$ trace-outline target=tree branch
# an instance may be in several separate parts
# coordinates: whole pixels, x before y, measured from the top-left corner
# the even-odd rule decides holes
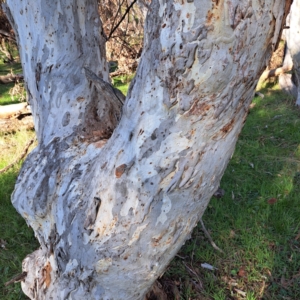
[[[209,240],[213,248],[217,250],[222,253],[224,253],[223,250],[218,247],[214,242],[206,228],[202,219],[201,217],[200,219],[200,223],[202,227],[202,229],[205,235]]]
[[[120,20],[111,31],[109,35],[108,36],[107,40],[109,40],[114,32],[119,26],[125,18],[127,14],[128,14],[133,5],[135,4],[137,0],[133,0],[133,2],[129,5],[124,14]]]
[[[0,30],[0,34],[10,39],[15,42],[16,42],[16,40],[14,36],[7,32],[1,29]]]
[[[291,71],[293,66],[291,65],[287,65],[275,69],[269,70],[264,71],[262,75],[261,76],[261,80],[263,80],[263,81],[269,78],[278,76],[287,72]]]
[[[4,75],[0,76],[0,84],[7,84],[12,82],[16,82],[18,80],[23,80],[23,74],[6,74],[8,75]]]
[[[25,147],[25,148],[21,154],[15,161],[4,168],[0,170],[0,174],[4,173],[5,172],[11,168],[26,156],[27,153],[29,148],[34,142],[37,139],[31,139],[27,144]]]
[[[7,286],[10,285],[10,284],[19,282],[23,280],[27,275],[27,272],[24,272],[15,276],[10,280],[3,285]]]

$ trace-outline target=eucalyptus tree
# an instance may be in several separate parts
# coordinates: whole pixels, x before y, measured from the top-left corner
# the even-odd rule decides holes
[[[258,78],[265,66],[279,37],[289,2],[282,0],[213,0],[171,0],[151,0],[145,25],[144,48],[138,69],[125,100],[110,84],[105,52],[105,40],[97,9],[97,0],[7,0],[5,8],[16,33],[28,94],[37,132],[38,146],[27,158],[20,173],[12,198],[13,205],[33,229],[41,247],[23,260],[24,278],[22,284],[23,291],[32,299],[142,299],[151,286],[186,240],[202,215],[225,170],[246,117]]]

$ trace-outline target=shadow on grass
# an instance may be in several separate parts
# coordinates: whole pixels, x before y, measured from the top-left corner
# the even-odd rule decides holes
[[[235,153],[222,179],[221,186],[226,192],[225,196],[220,199],[213,198],[210,203],[203,217],[204,222],[216,244],[223,250],[224,254],[218,253],[212,247],[199,226],[194,231],[191,238],[181,250],[178,257],[174,260],[164,276],[164,281],[174,281],[182,299],[245,299],[249,300],[264,299],[300,299],[300,235],[298,236],[300,228],[300,207],[299,203],[300,181],[300,112],[295,107],[293,101],[280,91],[267,89],[260,91],[265,94],[265,99],[255,98],[246,123],[237,143]],[[213,271],[201,268],[201,263],[208,263],[219,269]]]
[[[1,246],[0,251],[0,299],[4,300],[28,299],[23,293],[20,286],[20,283],[12,284],[6,287],[4,283],[8,281],[18,274],[22,273],[21,267],[22,265],[22,260],[30,253],[37,249],[39,245],[34,237],[33,231],[27,226],[24,220],[17,212],[12,205],[10,199],[14,186],[18,172],[18,168],[17,168],[0,175],[0,242]]]

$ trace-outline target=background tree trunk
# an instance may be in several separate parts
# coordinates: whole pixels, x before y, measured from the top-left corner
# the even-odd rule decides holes
[[[296,105],[300,107],[300,0],[294,0],[289,14],[288,23],[289,29],[287,29],[285,34],[286,40],[286,48],[287,48],[284,61],[284,65],[288,66],[292,65],[292,74],[283,74],[279,76],[279,81],[281,88],[296,98]]]
[[[254,1],[190,1],[186,2],[153,0],[146,23],[144,51],[136,76],[130,87],[120,122],[110,138],[117,121],[110,105],[113,99],[104,90],[97,92],[93,83],[87,81],[84,66],[108,82],[108,74],[100,21],[97,14],[96,1],[72,0],[8,1],[6,10],[17,33],[24,73],[38,137],[39,145],[28,157],[22,168],[12,199],[14,205],[33,229],[41,245],[40,249],[28,256],[23,263],[23,271],[28,273],[22,284],[23,291],[32,299],[142,299],[155,280],[160,275],[188,237],[202,215],[212,194],[216,191],[246,117],[258,78],[265,66],[280,35],[282,23],[289,1],[280,0]]]
[[[8,62],[10,63],[14,61],[13,52],[14,47],[16,43],[12,29],[10,24],[4,12],[3,11],[2,7],[0,7],[0,52],[1,58],[4,62]],[[0,3],[2,3],[5,1],[1,1]]]

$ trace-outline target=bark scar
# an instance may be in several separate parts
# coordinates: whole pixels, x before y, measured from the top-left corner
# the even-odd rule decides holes
[[[131,168],[134,164],[135,158],[133,159],[127,164],[122,164],[118,166],[115,170],[115,174],[116,178],[120,178],[126,171],[126,175],[128,173]]]
[[[38,61],[36,68],[35,76],[36,80],[36,85],[38,91],[39,89],[39,84],[41,77],[42,64],[39,62]]]
[[[45,282],[45,284],[47,289],[50,285],[51,281],[51,274],[52,268],[50,262],[47,262],[47,263],[42,270],[42,277],[39,283],[41,287]]]
[[[127,165],[125,164],[121,164],[123,165],[118,166],[115,171],[115,174],[116,178],[120,178],[126,170]]]

